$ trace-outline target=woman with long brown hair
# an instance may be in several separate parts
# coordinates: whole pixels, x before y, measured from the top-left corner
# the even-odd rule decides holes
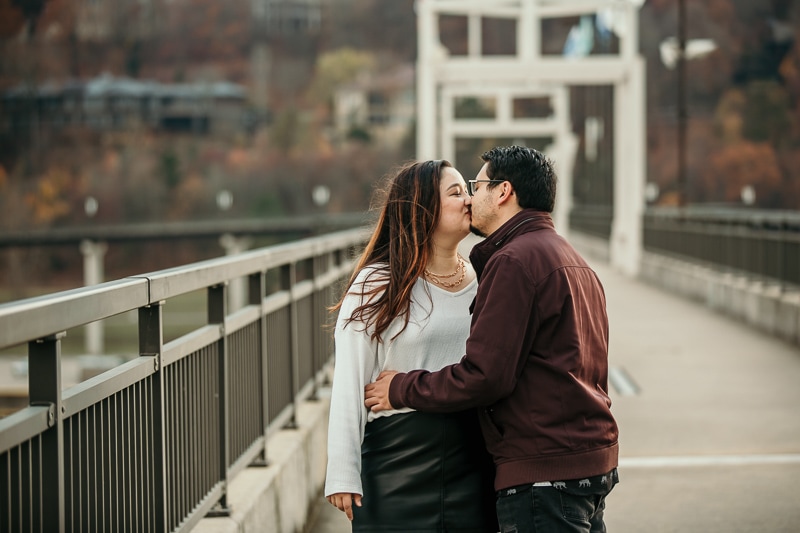
[[[458,252],[458,244],[470,233],[470,204],[466,184],[460,173],[446,160],[406,163],[391,179],[375,230],[358,262],[342,300],[333,309],[339,312],[335,330],[336,355],[329,421],[327,474],[325,492],[328,501],[348,515],[354,531],[496,532],[491,465],[474,413],[433,414],[404,409],[373,414],[364,407],[364,387],[383,370],[439,369],[456,361],[464,351],[470,323],[469,308],[477,289],[476,274]]]

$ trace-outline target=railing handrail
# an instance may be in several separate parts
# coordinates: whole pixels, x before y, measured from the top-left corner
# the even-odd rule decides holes
[[[129,311],[176,296],[260,271],[268,270],[300,258],[327,253],[351,242],[356,235],[359,240],[366,230],[358,228],[254,250],[231,256],[216,258],[103,283],[0,304],[0,350]]]
[[[115,242],[170,240],[183,240],[191,238],[215,238],[224,234],[243,235],[273,235],[292,234],[309,235],[323,232],[328,233],[362,226],[368,221],[369,215],[362,212],[352,213],[326,214],[300,216],[288,218],[261,218],[160,222],[148,222],[124,224],[91,225],[11,230],[7,230],[0,234],[0,247],[25,247],[47,245],[77,244],[84,240]]]
[[[693,221],[720,224],[759,225],[780,225],[800,231],[800,211],[763,209],[728,206],[699,205],[695,206],[676,207],[668,206],[652,206],[647,208],[645,216],[656,219],[660,218],[679,219],[686,221]]]
[[[800,287],[800,211],[754,209],[743,207],[713,206],[689,206],[685,207],[649,207],[644,214],[643,243],[645,251],[674,256],[689,260],[727,272],[740,274],[788,289]]]
[[[96,285],[63,291],[16,301],[0,304],[0,349],[17,345],[132,310],[150,303],[147,279],[133,277],[106,282]]]

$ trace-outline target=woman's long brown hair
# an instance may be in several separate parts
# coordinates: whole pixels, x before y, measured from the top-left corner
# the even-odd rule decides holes
[[[396,318],[401,316],[405,319],[403,327],[393,338],[403,332],[408,324],[412,289],[417,279],[422,275],[432,253],[432,234],[438,221],[440,212],[440,194],[439,190],[442,168],[453,167],[447,160],[405,163],[390,181],[376,226],[351,276],[348,289],[342,298],[331,310],[338,311],[348,293],[360,294],[365,302],[354,310],[345,325],[355,321],[361,322],[365,328],[374,327],[370,339],[382,342],[382,335]],[[371,272],[361,285],[360,293],[353,283],[363,268],[383,263],[380,267]]]

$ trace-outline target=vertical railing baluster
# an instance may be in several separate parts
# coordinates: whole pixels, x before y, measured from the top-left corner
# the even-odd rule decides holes
[[[11,451],[4,454],[0,454],[0,484],[2,484],[0,492],[0,528],[4,531],[11,531],[12,501],[12,482],[10,460],[11,462]]]
[[[146,456],[142,453],[145,448],[143,440],[142,425],[142,420],[149,417],[147,413],[146,402],[144,397],[143,382],[139,381],[130,386],[134,400],[135,412],[132,422],[134,425],[132,432],[134,436],[132,444],[128,449],[133,455],[134,461],[134,486],[141,487],[151,487],[142,475],[142,469],[146,464],[147,460]],[[143,509],[144,502],[149,498],[151,490],[140,490],[135,500],[135,512],[134,527],[136,532],[145,532],[144,522],[145,516]]]
[[[77,517],[74,521],[75,527],[71,530],[76,532],[82,530],[84,518],[84,487],[85,483],[83,462],[83,449],[84,445],[83,432],[85,411],[74,415],[73,424],[75,428],[72,442],[75,465],[74,470],[73,493],[73,509]]]
[[[333,253],[329,251],[318,258],[319,263],[317,276],[326,276],[326,283],[320,285],[317,307],[318,324],[315,328],[317,332],[318,345],[318,359],[316,372],[320,372],[324,367],[330,354],[330,346],[329,337],[333,333],[326,328],[328,321],[328,306],[331,305],[331,283],[335,283],[328,276],[331,271],[335,266]],[[326,385],[327,375],[322,376],[322,383]]]
[[[11,523],[9,531],[18,531],[22,530],[21,522],[23,510],[22,489],[22,476],[21,459],[22,453],[21,446],[18,446],[9,451],[10,459],[10,478],[12,482],[9,492],[11,497],[10,501],[11,513],[10,511]]]
[[[187,380],[188,406],[187,418],[189,419],[188,430],[188,445],[190,461],[189,467],[186,471],[190,497],[190,501],[194,503],[201,500],[203,494],[198,489],[199,486],[196,479],[196,469],[197,461],[200,445],[200,440],[196,434],[196,425],[197,415],[196,408],[197,376],[196,372],[197,366],[197,355],[187,359],[187,366],[188,378]]]
[[[143,396],[145,404],[145,413],[150,413],[152,408],[152,388],[150,380],[143,383]],[[145,513],[146,521],[146,530],[148,533],[153,531],[153,518],[152,497],[146,499]],[[147,463],[144,472],[146,486],[151,486],[152,482],[152,473],[153,455],[147,450]],[[149,417],[143,417],[143,425],[145,433],[144,446],[148,448],[152,438],[152,434],[150,430]]]
[[[296,262],[292,262],[281,267],[281,282],[283,290],[288,290],[290,297],[289,308],[290,352],[290,363],[289,368],[290,372],[291,398],[292,405],[291,416],[285,427],[288,429],[295,429],[298,427],[296,418],[298,407],[298,396],[300,388],[299,382],[300,378],[299,353],[299,346],[297,317],[298,313],[296,286],[297,279]]]
[[[188,454],[187,445],[188,439],[186,434],[188,422],[186,414],[187,404],[186,381],[186,357],[173,365],[177,379],[175,390],[175,406],[176,422],[174,427],[176,434],[174,445],[178,457],[173,467],[173,473],[175,477],[175,481],[170,489],[176,491],[178,504],[173,520],[179,521],[185,514],[188,508],[188,498],[185,474],[188,470]],[[168,525],[173,526],[172,521]]]
[[[215,419],[213,415],[213,399],[211,393],[214,389],[214,376],[209,370],[211,366],[208,361],[212,355],[208,349],[203,349],[201,353],[204,369],[204,386],[206,393],[202,395],[204,402],[203,416],[204,420],[204,430],[207,435],[215,435]],[[213,467],[213,461],[216,460],[211,450],[207,449],[204,455],[204,467],[206,486],[213,486],[216,482],[215,469]]]
[[[767,239],[763,238],[762,232],[765,230],[765,223],[763,220],[759,220],[756,227],[752,230],[752,238],[756,243],[756,254],[757,260],[755,266],[756,274],[755,278],[760,281],[763,281],[766,276],[767,270],[766,263],[767,265],[766,257],[768,249],[768,244]]]
[[[777,270],[776,274],[778,281],[780,293],[783,293],[786,287],[787,278],[785,268],[785,246],[787,238],[786,227],[782,218],[777,223],[776,251],[777,259]]]
[[[21,491],[20,522],[20,531],[33,531],[32,524],[32,518],[33,508],[36,507],[38,512],[42,509],[43,505],[41,501],[35,501],[33,494],[33,485],[31,477],[31,463],[33,459],[31,455],[31,450],[33,439],[24,443],[20,447],[20,469]]]
[[[152,377],[154,385],[152,389],[153,396],[151,401],[153,421],[149,424],[152,429],[150,447],[153,460],[153,476],[150,487],[140,487],[140,494],[148,494],[153,504],[153,511],[156,533],[165,533],[167,529],[167,510],[165,504],[167,495],[166,484],[166,473],[165,434],[165,405],[164,369],[161,363],[161,356],[163,349],[163,302],[157,302],[138,309],[139,338],[139,349],[140,357],[152,357],[155,372]]]
[[[259,390],[261,396],[262,424],[261,432],[263,436],[264,445],[258,457],[250,465],[268,467],[267,432],[269,421],[268,383],[267,342],[267,335],[266,316],[263,310],[263,301],[266,295],[266,272],[257,272],[248,277],[248,305],[258,306],[259,312],[259,333],[261,376]]]
[[[65,500],[63,418],[61,387],[61,340],[65,335],[65,331],[29,343],[29,396],[31,405],[45,405],[49,407],[48,418],[49,429],[42,434],[42,459],[41,472],[47,472],[48,481],[41,491],[41,502],[37,502],[42,510],[42,531],[63,533],[65,529]]]
[[[31,475],[32,485],[36,490],[38,501],[43,501],[44,482],[45,482],[42,469],[43,457],[43,437],[41,434],[31,440],[31,456],[35,459],[31,461]],[[31,529],[34,531],[43,531],[43,515],[47,511],[41,507],[37,509],[31,506],[32,515],[31,518]],[[62,459],[63,457],[63,448],[62,449]]]
[[[111,522],[111,483],[113,478],[112,469],[111,446],[112,446],[110,417],[110,413],[112,398],[108,397],[97,404],[100,408],[99,426],[101,430],[100,452],[98,454],[98,459],[101,463],[102,473],[100,491],[100,497],[101,505],[99,510],[101,518],[100,523],[100,531],[112,531]]]
[[[108,476],[106,481],[107,485],[106,489],[108,510],[108,531],[120,531],[119,526],[117,521],[118,517],[117,499],[116,497],[118,480],[119,440],[117,430],[117,422],[116,417],[118,396],[115,393],[107,398],[106,420],[108,436],[108,459],[109,469]]]
[[[118,500],[120,511],[120,531],[127,532],[129,525],[128,518],[129,509],[128,500],[129,484],[125,458],[127,447],[127,432],[128,428],[127,419],[127,412],[128,406],[127,391],[123,390],[118,393],[119,397],[119,402],[117,410],[118,416],[119,422],[120,420],[118,437],[120,442],[119,451],[119,465],[118,474],[120,479]]]
[[[317,374],[321,366],[322,352],[321,339],[322,317],[320,309],[324,305],[323,301],[322,286],[319,279],[323,275],[322,262],[324,256],[320,255],[314,255],[311,259],[312,278],[313,286],[311,300],[311,314],[310,333],[312,341],[311,344],[311,376],[312,388],[309,400],[314,401],[318,399],[318,391]]]
[[[90,418],[88,426],[90,431],[87,434],[88,465],[90,474],[89,481],[90,492],[87,500],[89,504],[89,510],[88,514],[90,531],[99,531],[97,526],[98,522],[97,498],[99,484],[98,475],[97,446],[97,421],[96,412],[98,404],[95,403],[88,408]]]
[[[218,379],[219,397],[218,412],[220,427],[218,438],[220,449],[218,460],[219,467],[218,480],[223,482],[222,496],[208,516],[230,516],[230,510],[227,500],[229,456],[229,419],[228,408],[229,404],[228,367],[227,333],[225,325],[227,313],[227,283],[213,286],[208,288],[208,324],[213,325],[219,325],[221,337],[218,343],[218,364],[219,374]]]
[[[165,477],[166,486],[168,490],[166,508],[167,523],[171,523],[174,519],[175,509],[177,505],[174,474],[176,468],[177,460],[175,448],[175,432],[176,424],[175,420],[176,370],[177,365],[173,365],[168,368],[162,368],[163,375],[164,393],[164,428],[165,442],[170,444],[165,449],[166,472]]]

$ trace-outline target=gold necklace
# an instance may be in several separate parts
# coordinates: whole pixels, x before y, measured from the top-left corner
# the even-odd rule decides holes
[[[444,279],[448,279],[453,277],[457,275],[461,269],[463,264],[463,260],[459,255],[457,260],[457,264],[456,268],[454,272],[448,275],[435,274],[430,271],[426,269],[424,270],[424,274],[432,278]]]
[[[432,282],[445,288],[452,288],[461,284],[465,278],[466,272],[466,267],[463,258],[459,255],[456,271],[452,274],[444,276],[431,273],[431,272],[426,269],[424,271],[425,274]],[[443,281],[454,276],[460,271],[461,273],[460,277],[456,280],[452,282]]]

